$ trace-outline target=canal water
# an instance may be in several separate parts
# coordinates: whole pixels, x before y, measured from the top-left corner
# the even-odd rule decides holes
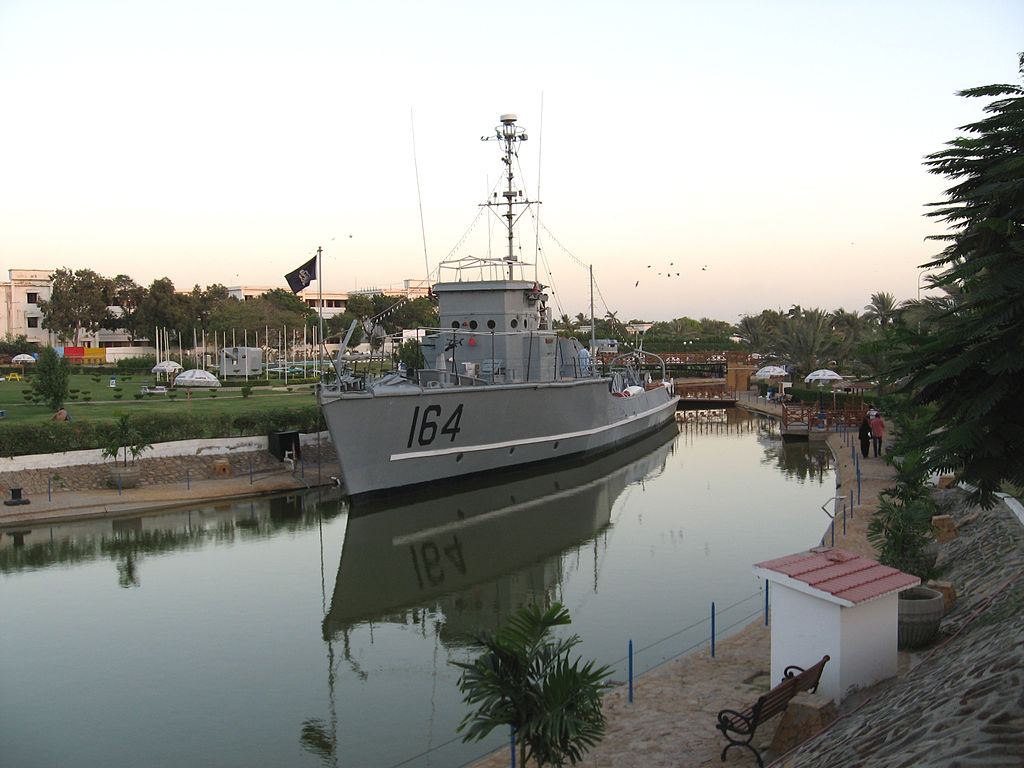
[[[507,734],[495,732],[486,742],[464,745],[455,730],[465,713],[451,662],[472,659],[471,636],[524,604],[561,602],[570,612],[581,655],[615,666],[614,680],[626,680],[628,642],[635,644],[634,667],[638,674],[708,643],[712,601],[720,634],[761,618],[765,597],[750,565],[816,545],[827,523],[820,506],[833,496],[834,482],[822,443],[783,443],[773,420],[737,410],[684,411],[677,426],[595,463],[537,476],[511,476],[488,487],[462,486],[455,495],[353,510],[342,497],[322,490],[145,516],[3,531],[0,541],[0,762],[8,768],[35,766],[461,766],[506,743]]]

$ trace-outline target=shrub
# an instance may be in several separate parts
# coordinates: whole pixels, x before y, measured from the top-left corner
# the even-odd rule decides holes
[[[142,400],[144,396],[142,393],[136,393],[132,396],[137,400]]]
[[[241,388],[241,394],[243,398],[247,398],[251,395],[252,391],[252,387],[247,385]]]

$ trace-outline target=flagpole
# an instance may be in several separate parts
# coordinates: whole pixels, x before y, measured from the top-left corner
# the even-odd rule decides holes
[[[318,308],[319,334],[320,344],[323,345],[323,311],[322,288],[323,280],[322,257],[322,247],[318,247],[317,256],[318,260],[317,269],[318,291]],[[323,355],[318,348],[318,368],[321,372],[322,377],[323,361],[322,363]]]

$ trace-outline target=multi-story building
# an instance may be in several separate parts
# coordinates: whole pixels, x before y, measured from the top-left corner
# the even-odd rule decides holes
[[[40,346],[58,346],[60,341],[55,333],[43,327],[43,314],[39,306],[41,301],[49,301],[51,294],[51,280],[55,270],[21,269],[8,269],[9,280],[0,283],[0,336],[16,337],[24,334],[28,342]],[[113,331],[101,330],[95,333],[84,333],[81,341],[82,347],[95,348],[131,347],[132,343],[127,333],[121,330]]]

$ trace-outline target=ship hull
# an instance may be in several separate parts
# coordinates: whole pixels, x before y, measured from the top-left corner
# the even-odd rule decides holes
[[[611,394],[608,379],[592,379],[441,388],[398,387],[395,391],[353,392],[321,396],[321,407],[337,453],[346,492],[353,498],[389,493],[537,464],[547,465],[611,451],[648,435],[673,419],[677,399],[663,386],[627,397]]]

